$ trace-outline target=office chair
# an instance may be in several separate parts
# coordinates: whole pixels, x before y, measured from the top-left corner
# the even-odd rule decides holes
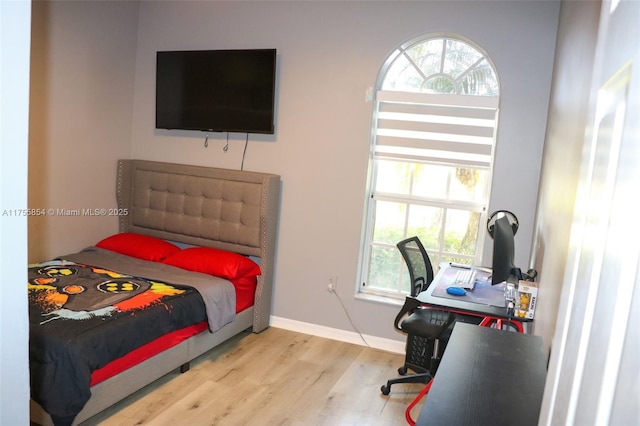
[[[453,313],[422,307],[416,296],[430,285],[434,277],[433,268],[427,253],[418,237],[411,237],[396,244],[408,268],[411,285],[410,295],[406,297],[404,305],[394,320],[394,328],[407,334],[407,339],[405,355],[405,364],[397,370],[401,377],[388,380],[386,384],[381,387],[382,394],[388,395],[394,383],[428,383],[436,372],[440,358],[440,340],[447,339],[451,332],[450,327],[457,317]],[[407,375],[408,370],[412,370],[416,373]]]

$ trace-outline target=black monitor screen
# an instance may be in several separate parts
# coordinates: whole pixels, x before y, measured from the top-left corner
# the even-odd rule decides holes
[[[512,275],[515,268],[514,261],[515,252],[514,235],[513,228],[506,216],[502,215],[495,222],[493,226],[493,241],[494,245],[493,250],[492,273],[492,286],[505,281]]]
[[[274,133],[274,118],[276,55],[276,49],[255,49],[249,50],[166,51],[157,53],[156,82],[156,128],[249,133]]]

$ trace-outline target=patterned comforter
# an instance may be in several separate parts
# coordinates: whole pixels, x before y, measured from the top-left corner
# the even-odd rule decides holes
[[[48,412],[56,425],[69,425],[91,397],[90,382],[92,372],[135,349],[169,332],[207,320],[211,332],[215,331],[235,319],[235,291],[232,284],[226,280],[157,263],[132,258],[94,247],[90,247],[81,252],[30,267],[28,273],[30,332],[30,366],[32,398]]]

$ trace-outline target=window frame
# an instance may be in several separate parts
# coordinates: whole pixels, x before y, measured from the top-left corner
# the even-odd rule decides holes
[[[422,205],[442,208],[445,215],[442,219],[437,253],[427,247],[436,274],[442,257],[445,253],[444,249],[444,235],[446,223],[446,211],[452,209],[479,213],[478,233],[476,243],[475,255],[470,258],[473,264],[481,263],[486,233],[482,224],[486,222],[491,191],[497,138],[500,92],[497,72],[489,56],[477,44],[456,35],[432,34],[413,39],[396,49],[385,61],[380,70],[376,83],[370,146],[364,222],[359,268],[359,281],[358,296],[388,299],[402,299],[408,293],[402,290],[403,278],[407,273],[406,268],[399,268],[395,291],[366,286],[371,268],[373,245],[395,249],[399,258],[401,257],[394,244],[373,242],[377,201],[387,199],[406,204],[407,208],[411,205]],[[381,102],[395,101],[401,104],[405,98],[408,105],[419,99],[418,104],[428,98],[457,108],[472,107],[490,109],[494,111],[490,146],[489,151],[484,150],[484,160],[479,162],[472,160],[468,162],[458,157],[450,161],[442,159],[427,159],[407,154],[391,153],[379,156],[378,143],[381,134],[379,124],[382,119]],[[496,96],[422,93],[403,91],[383,90],[388,71],[399,55],[420,43],[427,43],[435,39],[442,39],[445,47],[446,40],[450,39],[464,43],[475,49],[490,66],[498,86]],[[376,194],[379,161],[383,159],[406,162],[412,164],[432,164],[463,168],[465,164],[488,171],[485,190],[486,198],[478,202],[427,199],[410,195],[402,196],[395,194]],[[412,237],[407,232],[409,222],[405,219],[403,233],[405,238]]]

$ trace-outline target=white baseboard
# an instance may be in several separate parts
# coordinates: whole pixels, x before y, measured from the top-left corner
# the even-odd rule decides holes
[[[361,335],[355,332],[332,328],[315,324],[303,322],[275,316],[271,316],[270,321],[271,326],[316,336],[369,347],[395,353],[404,354],[405,350],[405,342],[368,335]]]

